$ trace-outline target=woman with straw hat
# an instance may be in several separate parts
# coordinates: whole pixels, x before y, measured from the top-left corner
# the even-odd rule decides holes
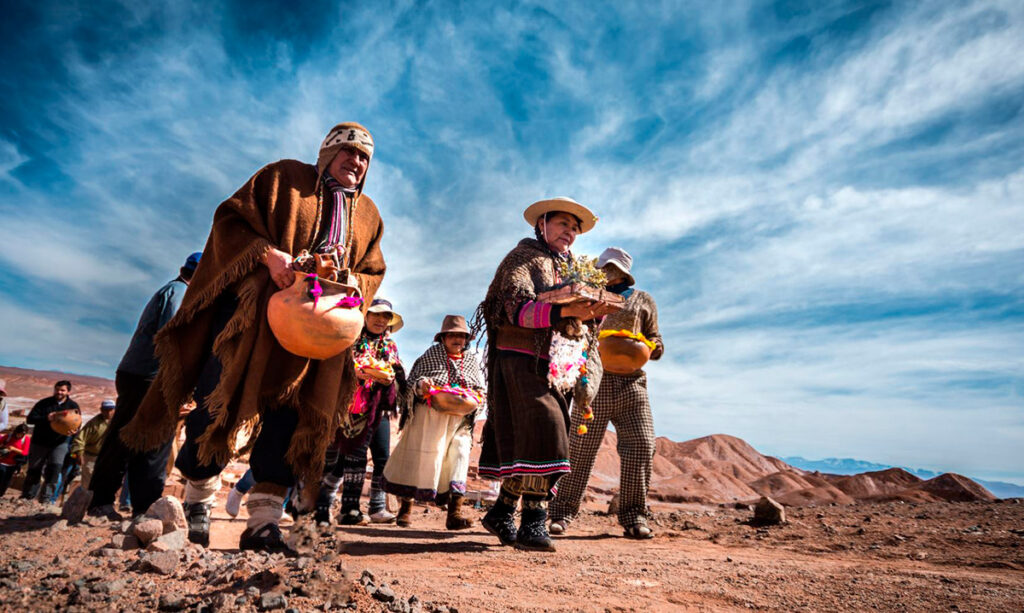
[[[341,509],[336,520],[343,525],[362,525],[370,522],[387,523],[394,521],[395,515],[388,511],[381,479],[390,454],[390,420],[406,390],[406,378],[392,334],[402,328],[404,322],[388,300],[376,297],[368,309],[363,331],[353,350],[357,375],[361,382],[350,407],[348,419],[344,421],[334,443],[327,452],[324,474],[316,504],[315,519],[318,523],[330,523],[330,512],[340,485],[342,490]],[[360,504],[366,471],[368,449],[373,458],[373,469],[368,517],[361,512]]]
[[[402,426],[403,434],[384,471],[383,478],[385,491],[402,499],[397,521],[400,526],[411,525],[412,500],[448,505],[447,529],[458,530],[470,527],[472,521],[462,516],[462,502],[466,491],[474,418],[482,402],[486,384],[476,353],[465,350],[472,336],[463,316],[446,315],[432,345],[414,364],[409,374],[407,406],[412,406],[411,417]],[[445,413],[442,407],[431,402],[438,391],[448,394],[454,393],[470,400],[466,408],[476,404],[477,409],[464,414]]]
[[[584,336],[592,345],[596,340],[596,327],[592,321],[611,311],[604,304],[585,301],[556,305],[540,301],[537,295],[558,285],[562,279],[559,269],[572,262],[571,247],[577,235],[591,230],[598,219],[588,208],[566,197],[537,201],[523,212],[536,237],[523,239],[502,261],[475,318],[474,330],[487,326],[488,417],[480,461],[480,476],[502,480],[500,497],[481,523],[504,544],[530,550],[551,551],[555,549],[546,529],[547,504],[557,478],[569,471],[569,407],[573,389],[550,384],[549,379],[556,340],[565,335]],[[578,384],[589,378],[588,391],[595,389],[601,366],[597,351],[581,354],[586,361],[587,377],[577,377],[576,393],[582,392]],[[522,498],[521,523],[517,531],[513,515]]]

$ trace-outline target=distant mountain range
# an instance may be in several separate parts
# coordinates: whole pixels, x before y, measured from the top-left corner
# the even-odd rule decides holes
[[[849,458],[827,458],[820,460],[810,460],[797,456],[779,458],[790,465],[803,470],[842,475],[852,475],[861,473],[885,470],[891,468],[901,468],[923,479],[931,479],[941,474],[936,472],[906,467],[899,467]],[[973,480],[987,489],[994,495],[1000,498],[1007,498],[1024,497],[1024,486],[1005,482],[984,480],[971,477]]]

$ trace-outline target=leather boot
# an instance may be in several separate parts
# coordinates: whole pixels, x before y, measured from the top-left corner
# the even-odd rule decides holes
[[[448,511],[446,523],[447,530],[461,530],[469,528],[473,523],[470,519],[463,517],[462,513],[463,507],[463,496],[454,494],[450,496],[448,504]]]
[[[401,501],[399,512],[396,519],[396,525],[403,527],[409,527],[411,524],[412,500],[404,498]]]

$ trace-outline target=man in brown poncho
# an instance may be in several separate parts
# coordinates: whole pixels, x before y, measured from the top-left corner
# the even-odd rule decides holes
[[[316,166],[285,159],[262,168],[215,212],[213,225],[201,261],[177,314],[156,337],[160,370],[135,417],[122,432],[122,439],[134,449],[154,448],[174,436],[179,407],[194,395],[198,407],[186,418],[186,439],[175,464],[188,480],[184,494],[190,541],[206,545],[209,541],[209,515],[221,471],[235,452],[257,431],[249,460],[256,482],[247,502],[249,521],[240,543],[240,549],[286,550],[279,527],[284,497],[291,486],[319,484],[329,434],[338,428],[357,384],[351,350],[326,360],[312,360],[289,353],[277,342],[268,324],[266,310],[271,295],[296,281],[291,262],[304,251],[334,258],[342,281],[358,287],[367,306],[382,281],[386,266],[380,248],[383,226],[375,203],[361,192],[374,145],[369,132],[357,123],[335,125],[322,143]]]

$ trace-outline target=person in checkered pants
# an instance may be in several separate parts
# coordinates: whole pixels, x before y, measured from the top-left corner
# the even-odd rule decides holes
[[[618,519],[627,538],[648,539],[654,535],[647,523],[646,499],[650,482],[655,445],[655,436],[645,373],[641,368],[629,374],[616,374],[608,371],[607,364],[599,390],[588,412],[586,407],[575,406],[572,415],[570,446],[570,472],[558,482],[556,496],[550,507],[552,520],[549,529],[552,535],[563,534],[577,514],[599,449],[609,421],[616,427],[621,468]],[[598,265],[607,277],[607,288],[623,296],[626,300],[622,310],[607,316],[602,324],[602,330],[625,330],[641,334],[655,344],[649,359],[656,360],[663,356],[664,346],[658,327],[656,303],[648,293],[634,288],[635,280],[631,274],[632,257],[623,249],[610,247],[599,256]]]

